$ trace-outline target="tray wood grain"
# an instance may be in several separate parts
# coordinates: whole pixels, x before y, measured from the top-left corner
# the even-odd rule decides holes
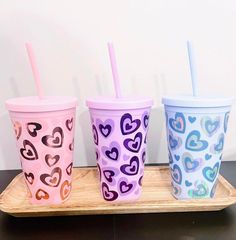
[[[181,200],[177,200],[171,195],[170,176],[168,166],[146,166],[143,183],[143,191],[141,197],[138,201],[130,203],[111,203],[103,200],[99,188],[97,168],[74,168],[73,175],[73,185],[70,199],[60,205],[42,206],[35,206],[30,204],[28,200],[28,191],[26,187],[22,173],[16,176],[0,196],[0,208],[2,211],[14,216],[21,217],[29,217],[69,215],[109,214],[145,213],[172,212],[206,211],[214,211],[223,209],[235,203],[236,203],[236,191],[228,181],[221,176],[219,176],[219,180],[216,191],[215,197],[211,199]]]

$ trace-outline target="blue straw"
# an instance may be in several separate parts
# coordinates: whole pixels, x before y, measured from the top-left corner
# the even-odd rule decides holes
[[[197,82],[196,69],[196,65],[194,59],[194,54],[192,44],[191,45],[190,41],[187,41],[187,46],[189,61],[190,75],[191,73],[192,86],[193,96],[197,96],[198,95]]]

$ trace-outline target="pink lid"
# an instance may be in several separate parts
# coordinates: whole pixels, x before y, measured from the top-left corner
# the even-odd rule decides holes
[[[151,98],[145,97],[125,97],[119,98],[107,97],[98,97],[96,98],[91,98],[86,100],[86,105],[90,108],[98,109],[111,110],[133,109],[137,109],[150,107],[153,105],[153,101]]]
[[[9,111],[22,112],[40,112],[55,111],[67,109],[76,107],[77,103],[77,98],[68,96],[46,96],[42,99],[39,99],[38,96],[29,96],[27,97],[13,98],[6,101],[6,106]]]

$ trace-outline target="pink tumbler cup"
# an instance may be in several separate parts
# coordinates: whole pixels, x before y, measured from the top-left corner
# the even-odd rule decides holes
[[[18,151],[25,180],[27,186],[30,194],[30,202],[33,204],[58,204],[67,200],[70,194],[72,185],[73,147],[74,139],[75,118],[77,99],[73,97],[65,97],[61,96],[55,97],[46,97],[41,99],[35,97],[26,97],[10,99],[6,101],[6,106],[9,112],[13,125],[15,133]]]
[[[110,201],[130,201],[138,199],[141,193],[141,188],[144,171],[144,164],[146,156],[146,140],[150,110],[152,105],[152,100],[149,98],[124,98],[118,99],[112,98],[108,99],[104,98],[100,98],[96,99],[87,99],[87,105],[89,108],[91,119],[92,129],[96,152],[97,164],[99,172],[101,187],[101,192],[105,200]]]

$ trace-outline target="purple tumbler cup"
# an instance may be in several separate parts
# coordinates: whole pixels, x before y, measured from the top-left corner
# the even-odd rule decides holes
[[[132,201],[138,199],[141,193],[142,187],[142,180],[144,172],[144,164],[146,156],[146,148],[148,125],[150,112],[153,101],[149,98],[96,98],[94,99],[88,99],[86,102],[90,112],[92,128],[95,146],[97,165],[99,172],[101,187],[101,192],[105,200],[110,201]]]

